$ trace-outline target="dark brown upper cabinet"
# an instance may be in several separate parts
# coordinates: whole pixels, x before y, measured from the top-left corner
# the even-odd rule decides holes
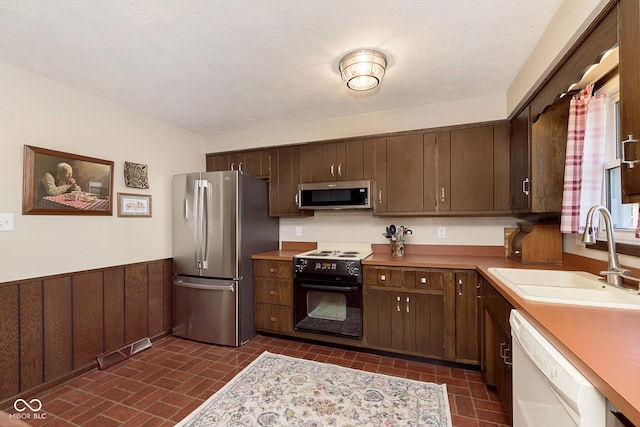
[[[511,142],[511,165],[512,209],[515,214],[557,214],[561,212],[567,137],[567,128],[570,98],[566,96],[550,107],[533,124],[529,106],[512,121]]]
[[[621,149],[624,154],[624,161],[621,166],[622,192],[622,203],[629,203],[640,202],[640,3],[636,0],[620,0],[618,6],[619,80],[620,90],[620,140],[623,141]]]
[[[412,135],[375,139],[375,155],[376,159],[375,166],[374,213],[379,214],[418,213],[424,211],[423,205],[424,197],[424,157],[423,134],[416,134]]]
[[[250,176],[261,179],[269,179],[270,157],[273,151],[270,149],[258,149],[256,150],[250,150],[217,154],[208,154],[206,158],[206,163],[207,171],[239,170]]]
[[[303,183],[369,179],[373,177],[373,152],[371,143],[363,140],[355,140],[327,143],[315,143],[302,146],[302,154],[303,174],[302,179]]]
[[[451,130],[450,155],[450,211],[462,212],[466,211],[494,213],[498,211],[509,213],[509,152],[508,125],[502,125],[474,127]]]
[[[301,149],[299,145],[279,148],[272,151],[269,184],[269,216],[283,217],[304,216],[313,215],[313,211],[304,210],[298,209],[298,185],[301,181]]]

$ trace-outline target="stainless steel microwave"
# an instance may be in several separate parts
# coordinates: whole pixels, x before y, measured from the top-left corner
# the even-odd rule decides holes
[[[298,208],[303,209],[371,209],[370,195],[371,191],[371,180],[358,180],[356,181],[341,181],[317,183],[306,183],[298,185]]]

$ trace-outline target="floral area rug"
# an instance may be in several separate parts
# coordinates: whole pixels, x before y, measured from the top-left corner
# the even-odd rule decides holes
[[[316,427],[323,426],[452,426],[450,411],[445,384],[440,385],[357,370],[264,352],[233,379],[178,424],[178,426],[282,426]]]

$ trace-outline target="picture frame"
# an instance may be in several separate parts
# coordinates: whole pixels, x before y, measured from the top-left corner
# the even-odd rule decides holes
[[[26,145],[24,151],[22,213],[26,215],[80,215],[109,216],[113,215],[113,197],[112,193],[114,162],[109,160],[102,159]]]
[[[150,195],[127,193],[122,193],[118,192],[118,209],[117,213],[118,217],[152,217],[152,196]]]

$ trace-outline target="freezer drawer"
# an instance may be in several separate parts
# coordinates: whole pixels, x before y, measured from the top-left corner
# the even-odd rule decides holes
[[[240,345],[239,338],[238,313],[238,282],[230,280],[220,280],[175,276],[173,284],[174,291],[173,308],[174,321],[173,326],[173,335],[193,340],[215,344],[234,346]]]

